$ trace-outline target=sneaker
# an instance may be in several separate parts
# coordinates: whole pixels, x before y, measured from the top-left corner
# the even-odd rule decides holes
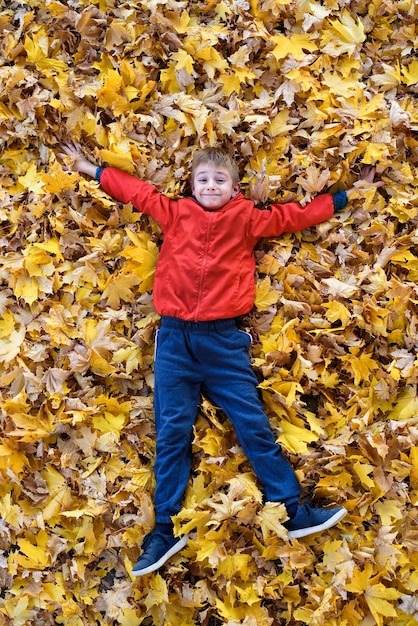
[[[188,536],[184,535],[179,538],[156,531],[153,531],[145,536],[142,545],[143,552],[133,568],[132,573],[133,576],[141,576],[157,570],[172,556],[181,550],[187,544]]]
[[[299,538],[325,530],[333,526],[343,519],[348,511],[343,507],[329,509],[321,508],[315,508],[307,504],[299,504],[296,515],[284,524],[288,531],[288,538]]]

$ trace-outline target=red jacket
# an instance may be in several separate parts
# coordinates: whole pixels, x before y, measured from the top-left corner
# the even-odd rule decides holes
[[[153,217],[159,224],[163,233],[163,240],[156,271],[153,290],[153,298],[155,309],[159,314],[191,321],[206,321],[236,317],[248,313],[254,305],[255,283],[255,262],[254,247],[261,238],[275,236],[308,228],[330,218],[334,213],[333,197],[329,193],[318,196],[304,208],[298,203],[272,204],[268,210],[257,209],[252,201],[248,200],[241,194],[232,199],[221,209],[214,211],[207,211],[192,198],[171,199],[161,193],[152,185],[115,168],[104,168],[99,182],[106,192],[123,203],[131,203],[137,210]]]

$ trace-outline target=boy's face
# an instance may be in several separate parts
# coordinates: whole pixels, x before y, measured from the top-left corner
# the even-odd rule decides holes
[[[201,163],[197,168],[192,179],[191,184],[192,191],[195,198],[203,207],[209,210],[216,210],[222,208],[229,200],[237,195],[240,191],[240,183],[234,184],[232,177],[227,168],[208,161],[207,163]]]

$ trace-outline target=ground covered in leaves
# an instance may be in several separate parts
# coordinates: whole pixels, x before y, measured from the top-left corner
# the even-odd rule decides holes
[[[231,625],[412,626],[418,624],[417,427],[418,264],[417,195],[418,138],[417,79],[417,4],[415,0],[223,0],[219,1],[3,0],[0,6],[0,277],[1,440],[0,445],[0,624],[17,626],[152,625]],[[157,224],[110,200],[94,183],[64,169],[57,155],[59,143],[67,138],[81,141],[88,156],[146,178],[170,195],[186,193],[189,163],[195,147],[222,144],[238,158],[245,192],[263,205],[268,199],[308,201],[316,193],[352,186],[363,164],[374,164],[385,187],[363,187],[349,207],[328,222],[310,230],[259,243],[257,254],[257,303],[243,323],[254,337],[253,358],[271,423],[307,494],[322,504],[345,504],[350,514],[337,529],[299,541],[285,539],[283,506],[265,502],[226,417],[205,398],[195,428],[195,462],[185,505],[175,525],[190,534],[190,545],[158,573],[136,581],[131,574],[143,535],[153,527],[153,339],[158,320],[150,297],[160,238]]]

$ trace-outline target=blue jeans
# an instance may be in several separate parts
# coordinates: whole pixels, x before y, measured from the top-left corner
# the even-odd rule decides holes
[[[239,441],[263,489],[266,500],[291,504],[299,501],[301,488],[292,468],[281,452],[281,448],[276,442],[257,390],[258,381],[252,368],[248,350],[251,344],[251,336],[237,328],[235,320],[220,320],[212,322],[186,322],[176,318],[164,317],[156,339],[155,382],[156,459],[155,464],[156,487],[154,501],[157,522],[167,523],[181,508],[191,469],[191,443],[201,392],[223,410],[233,425]]]

